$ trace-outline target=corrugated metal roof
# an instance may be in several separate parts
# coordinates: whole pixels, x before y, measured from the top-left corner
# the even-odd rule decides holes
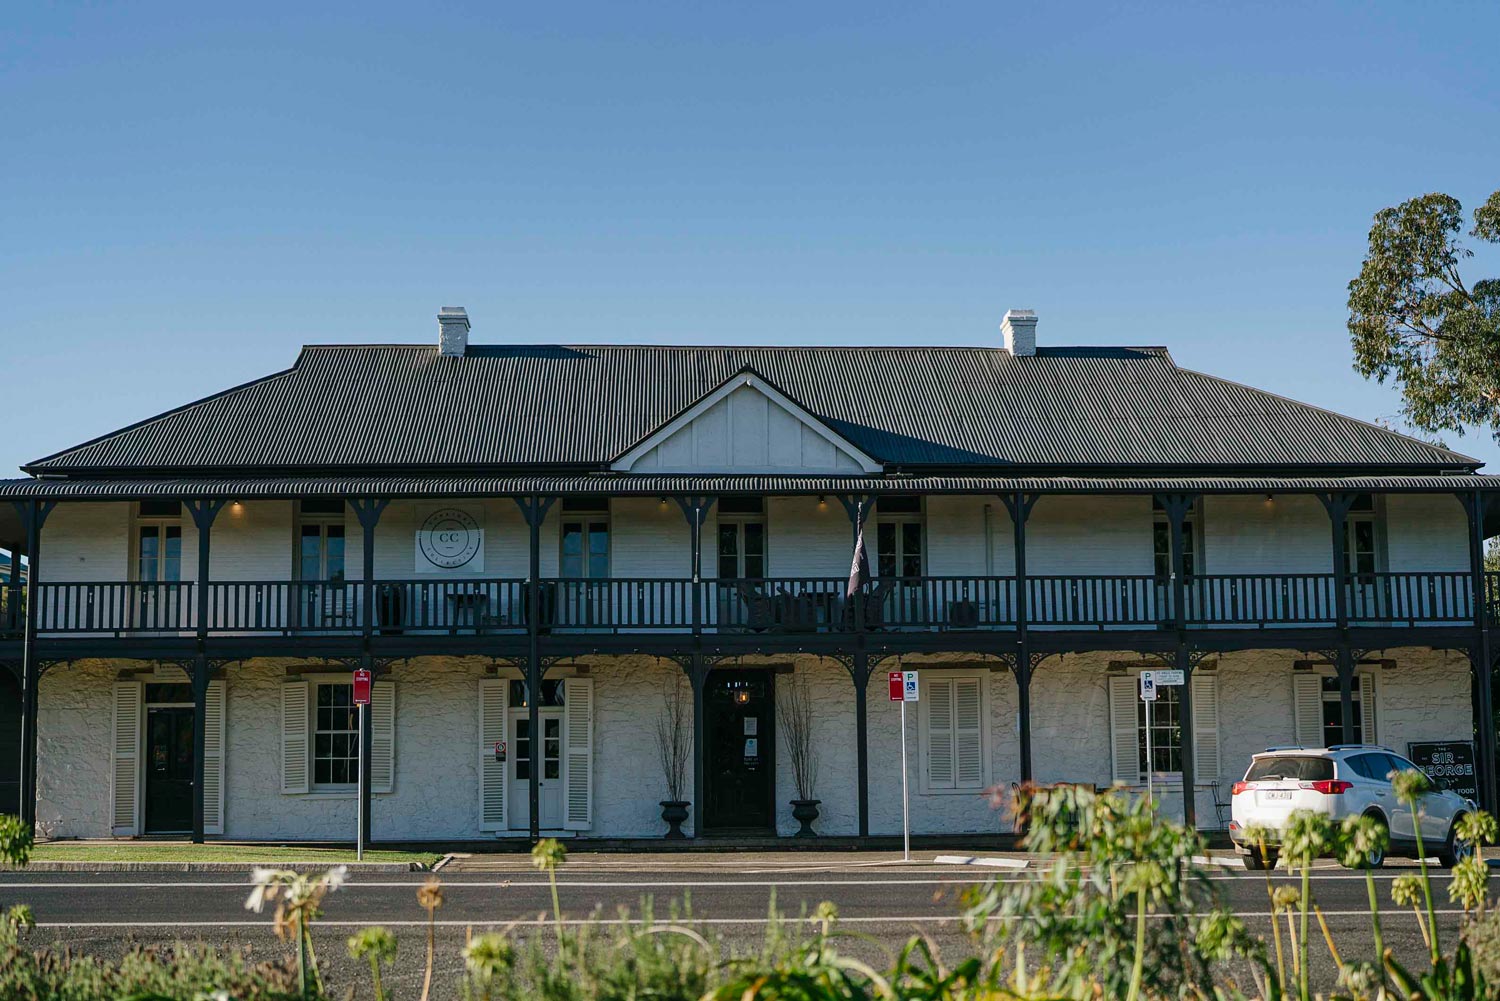
[[[1051,348],[1029,358],[984,348],[667,347],[655,346],[475,346],[463,357],[443,357],[427,346],[316,346],[305,348],[293,369],[229,390],[37,461],[27,471],[51,473],[366,470],[523,470],[527,467],[602,468],[729,378],[746,368],[763,375],[866,453],[891,466],[1050,471],[1088,468],[1270,471],[1298,468],[1415,471],[1478,465],[1476,460],[1347,417],[1175,366],[1161,348]]]
[[[722,476],[605,474],[576,476],[471,477],[467,476],[398,477],[320,477],[109,479],[0,479],[0,499],[130,500],[144,498],[220,498],[240,500],[318,496],[430,497],[434,498],[596,494],[619,496],[668,496],[748,493],[773,495],[846,494],[997,494],[1018,491],[1044,493],[1281,493],[1322,491],[1437,492],[1448,493],[1464,490],[1500,490],[1500,476],[1470,475],[1307,477],[1120,477],[870,476],[843,477],[754,475]]]

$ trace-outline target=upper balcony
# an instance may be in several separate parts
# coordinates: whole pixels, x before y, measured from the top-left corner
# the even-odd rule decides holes
[[[844,577],[798,577],[696,581],[680,578],[541,579],[535,599],[539,633],[841,634],[863,632],[1015,630],[1023,620],[1030,630],[1172,629],[1177,620],[1172,581],[1150,575],[1027,575],[1020,590],[1014,576],[933,576],[874,579],[851,600]],[[492,635],[526,633],[532,605],[531,585],[517,577],[461,580],[377,580],[368,585],[372,632],[381,635]],[[367,585],[361,581],[218,581],[207,583],[205,634],[250,636],[357,635],[365,631]],[[171,636],[197,633],[200,592],[195,582],[146,583],[50,582],[36,585],[40,636]],[[1339,624],[1338,584],[1333,573],[1201,575],[1184,579],[1182,621],[1187,628],[1333,627]],[[1450,626],[1474,623],[1473,577],[1464,571],[1355,574],[1345,582],[1344,616],[1351,626]],[[17,633],[21,624],[19,593],[9,592],[0,606],[0,632]],[[1487,573],[1485,603],[1487,621],[1498,621],[1500,574]]]

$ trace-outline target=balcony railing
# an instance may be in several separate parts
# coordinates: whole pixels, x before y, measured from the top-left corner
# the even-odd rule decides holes
[[[1016,578],[1004,576],[876,578],[851,602],[842,577],[800,577],[699,581],[680,578],[543,579],[535,595],[538,631],[554,633],[698,632],[724,634],[1011,630],[1021,611]],[[483,635],[527,632],[533,596],[529,582],[517,578],[352,581],[237,581],[206,584],[206,633],[216,635],[362,635],[368,594],[372,632],[381,635]],[[198,632],[199,588],[194,582],[144,583],[38,583],[38,632],[44,635],[191,636]],[[1190,628],[1326,627],[1338,623],[1337,585],[1333,574],[1196,575],[1183,581],[1183,622]],[[1148,575],[1035,575],[1024,580],[1026,623],[1032,629],[1146,629],[1172,627],[1176,621],[1172,581]],[[1474,622],[1473,577],[1465,572],[1359,574],[1346,582],[1344,608],[1350,625],[1454,625]],[[0,587],[0,633],[19,634],[25,607],[20,591]],[[1500,572],[1486,574],[1487,621],[1500,622]]]

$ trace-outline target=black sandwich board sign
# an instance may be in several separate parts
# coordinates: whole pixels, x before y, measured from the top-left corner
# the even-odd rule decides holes
[[[1452,790],[1469,799],[1477,799],[1477,782],[1475,772],[1474,746],[1472,741],[1440,741],[1436,742],[1408,742],[1408,757],[1431,778],[1438,788]]]

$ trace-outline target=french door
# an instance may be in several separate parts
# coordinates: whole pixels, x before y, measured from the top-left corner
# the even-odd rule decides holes
[[[188,626],[183,618],[187,607],[181,587],[182,529],[180,522],[168,520],[139,520],[136,526],[135,549],[135,579],[139,585],[133,609],[136,629],[155,630],[170,630]]]

